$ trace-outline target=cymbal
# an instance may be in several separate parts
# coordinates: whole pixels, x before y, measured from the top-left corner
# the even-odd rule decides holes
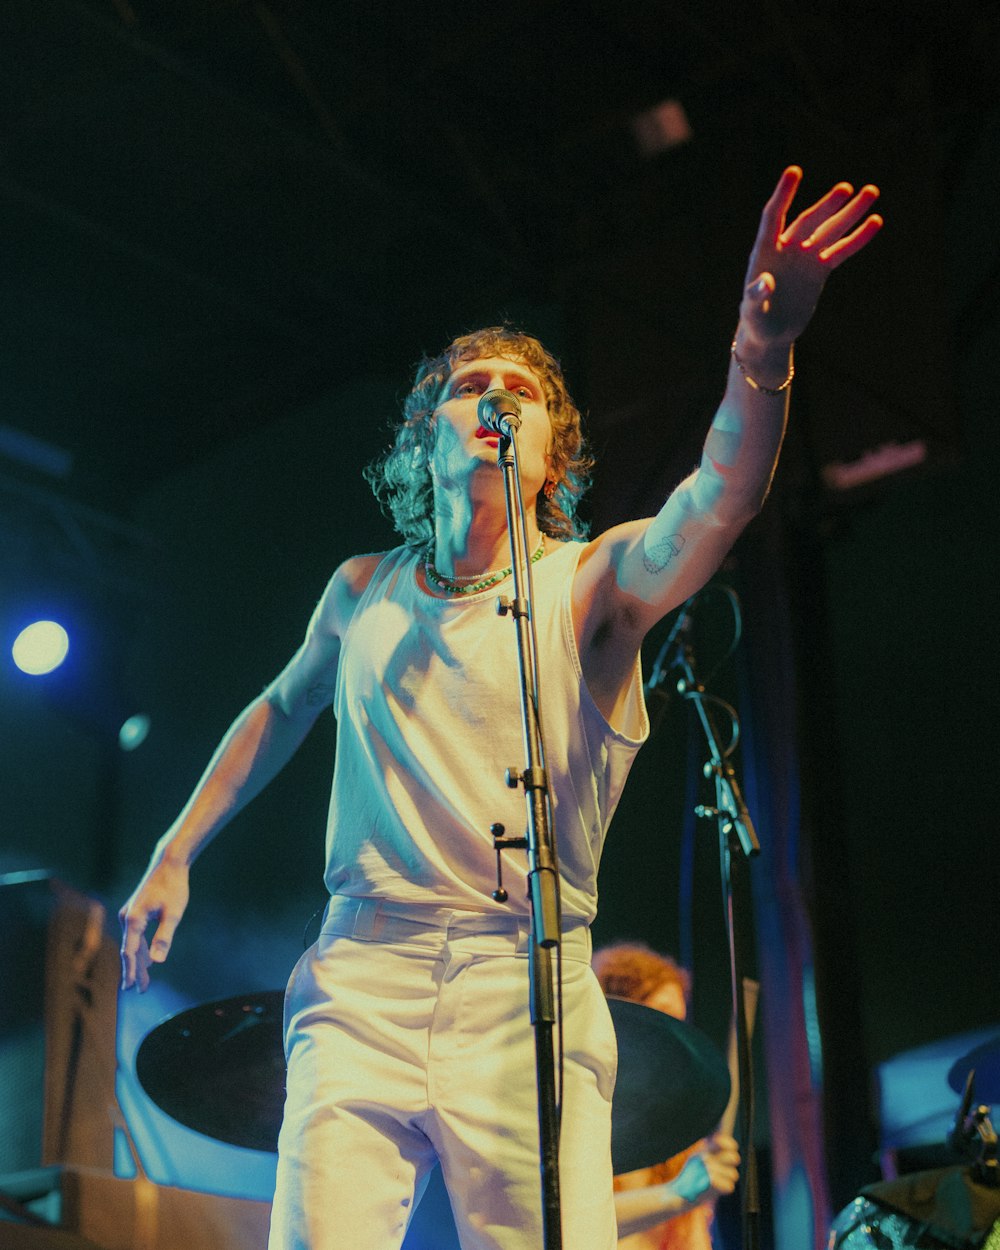
[[[136,1056],[136,1075],[145,1092],[168,1115],[192,1129],[229,1144],[262,1151],[275,1151],[284,1105],[285,1069],[282,1032],[283,992],[267,991],[204,1004],[177,1013],[153,1029],[142,1042]],[[653,1165],[679,1152],[713,1130],[728,1101],[730,1081],[725,1061],[713,1043],[694,1026],[628,1000],[608,999],[618,1039],[619,1069],[612,1113],[612,1156],[616,1174]]]
[[[948,1073],[948,1084],[956,1092],[963,1094],[968,1073],[975,1069],[974,1095],[976,1102],[989,1104],[1000,1103],[1000,1034],[970,1051],[955,1062]]]
[[[182,1124],[221,1141],[247,1149],[275,1151],[284,1107],[285,1065],[283,1046],[283,991],[266,991],[200,1005],[177,1013],[153,1029],[142,1042],[136,1054],[136,1075],[145,1092],[163,1111]]]
[[[652,1166],[680,1152],[714,1130],[729,1100],[730,1078],[725,1059],[711,1040],[695,1026],[639,1003],[608,997],[608,1003],[618,1038],[619,1068],[612,1108],[612,1156],[615,1175]]]

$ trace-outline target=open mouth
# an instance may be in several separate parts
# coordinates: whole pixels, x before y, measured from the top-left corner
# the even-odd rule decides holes
[[[488,440],[494,443],[499,443],[499,435],[495,432],[485,427],[481,426],[476,429],[475,438]]]

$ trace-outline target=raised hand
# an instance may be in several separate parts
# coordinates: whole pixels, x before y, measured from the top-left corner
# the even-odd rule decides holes
[[[803,331],[810,320],[829,274],[868,244],[884,223],[881,216],[869,212],[879,196],[878,188],[867,184],[857,192],[846,182],[836,184],[828,193],[788,223],[787,216],[802,179],[802,169],[793,165],[785,170],[764,209],[747,268],[740,314],[742,335],[764,348],[791,344]]]

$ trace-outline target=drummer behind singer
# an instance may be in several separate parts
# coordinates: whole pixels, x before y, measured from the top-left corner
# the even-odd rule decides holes
[[[615,1198],[619,1237],[618,1250],[712,1250],[711,1229],[716,1199],[733,1192],[739,1177],[739,1148],[729,1133],[718,1131],[661,1164],[615,1177]],[[659,954],[640,942],[617,942],[594,952],[593,967],[605,994],[641,1004],[681,1020],[687,1020],[691,975],[668,956]]]
[[[379,482],[405,544],[386,554],[351,558],[336,570],[288,667],[238,716],[123,910],[123,987],[147,988],[150,964],[165,959],[188,900],[189,864],[291,757],[324,707],[334,704],[338,735],[327,844],[328,905],[319,941],[296,964],[286,994],[287,1091],[271,1225],[270,1250],[388,1250],[399,1246],[433,1160],[439,1158],[464,1248],[520,1250],[542,1243],[533,1039],[528,1024],[526,863],[505,851],[510,903],[495,904],[490,823],[523,824],[523,797],[502,787],[503,770],[522,750],[510,627],[493,610],[510,574],[504,492],[494,438],[484,437],[476,414],[482,393],[501,386],[521,401],[520,453],[549,759],[562,880],[565,1064],[560,1166],[563,1243],[574,1250],[611,1250],[616,1241],[609,1144],[616,1047],[607,1007],[589,963],[600,846],[635,752],[648,733],[637,664],[646,631],[705,582],[766,497],[783,437],[794,342],[807,324],[829,273],[877,234],[876,189],[839,184],[790,223],[785,220],[802,176],[793,166],[784,172],[765,208],[749,262],[724,396],[709,431],[700,465],[674,490],[656,517],[626,523],[584,543],[574,512],[587,475],[578,416],[556,363],[536,340],[500,328],[467,336],[421,367]]]

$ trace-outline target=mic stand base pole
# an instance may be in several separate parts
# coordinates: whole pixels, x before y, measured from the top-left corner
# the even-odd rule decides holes
[[[559,1114],[556,1101],[556,1081],[553,1033],[555,1010],[553,995],[552,949],[533,943],[529,949],[530,987],[532,1007],[532,1022],[535,1032],[536,1077],[538,1093],[538,1103],[543,1239],[544,1248],[558,1250],[562,1245],[561,1222],[561,1199],[559,1169]]]
[[[552,962],[553,949],[558,955],[561,927],[557,863],[549,815],[550,807],[539,711],[537,657],[531,599],[531,566],[527,553],[527,536],[514,430],[501,437],[498,464],[503,472],[514,587],[513,600],[498,600],[498,612],[512,615],[517,635],[521,715],[527,765],[522,774],[509,768],[506,783],[513,788],[523,784],[526,800],[529,897],[531,902],[531,943],[529,948],[530,1014],[535,1036],[543,1250],[562,1250],[559,1162],[560,1115],[553,1033],[558,1016]],[[498,890],[494,898],[502,894],[498,857]],[[494,834],[494,844],[502,846],[505,840]]]

